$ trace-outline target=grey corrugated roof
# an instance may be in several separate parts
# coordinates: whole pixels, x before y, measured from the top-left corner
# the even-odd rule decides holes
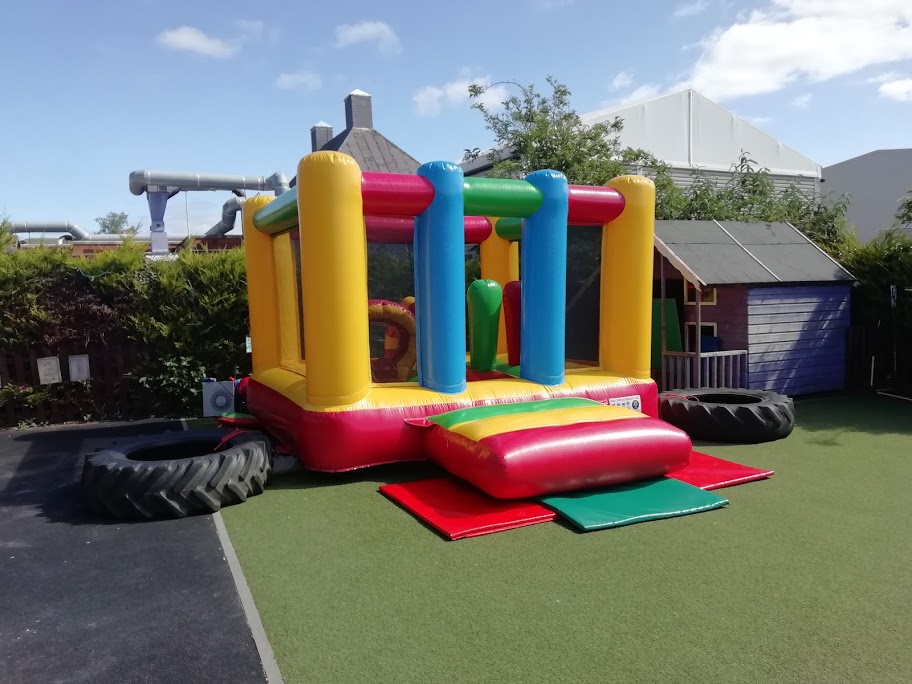
[[[692,221],[656,221],[656,236],[707,285],[798,283],[803,282],[845,282],[854,280],[851,274],[821,251],[802,234],[788,223],[767,223]]]
[[[357,161],[362,171],[414,174],[420,163],[376,130],[367,128],[353,128],[343,131],[332,139],[320,149],[342,152],[351,156]]]

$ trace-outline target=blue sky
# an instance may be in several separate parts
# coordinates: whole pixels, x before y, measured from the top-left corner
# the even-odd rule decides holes
[[[309,128],[320,119],[344,129],[343,96],[357,87],[373,94],[375,127],[421,161],[458,158],[464,148],[485,147],[491,141],[479,114],[467,106],[466,83],[509,79],[543,86],[548,73],[569,85],[579,113],[691,86],[824,166],[878,148],[912,147],[912,4],[907,0],[759,0],[752,2],[693,0],[620,3],[597,0],[463,0],[457,3],[432,3],[413,0],[286,3],[215,1],[122,0],[86,3],[36,0],[4,5],[3,12],[0,129],[0,210],[14,220],[69,220],[94,231],[94,217],[121,210],[149,225],[145,200],[128,193],[128,172],[145,169],[254,175],[293,174],[298,159],[309,151]],[[226,193],[193,193],[172,199],[166,218],[169,232],[206,229],[217,221]]]

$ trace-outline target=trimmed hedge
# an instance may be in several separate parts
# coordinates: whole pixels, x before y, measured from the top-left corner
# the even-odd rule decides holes
[[[129,390],[146,394],[156,415],[196,414],[201,380],[205,376],[224,378],[247,374],[251,364],[244,345],[248,329],[246,277],[243,250],[205,253],[181,252],[175,261],[151,261],[144,259],[144,248],[128,243],[120,249],[100,253],[91,259],[77,258],[60,249],[24,249],[0,258],[0,350],[10,354],[30,350],[54,353],[62,347],[84,349],[99,345],[111,346],[133,342],[143,349],[138,365],[125,380]],[[32,394],[47,394],[47,389],[35,388]]]

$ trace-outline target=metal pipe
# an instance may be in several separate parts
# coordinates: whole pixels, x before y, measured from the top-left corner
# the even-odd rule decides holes
[[[234,228],[237,213],[243,206],[246,200],[243,197],[233,196],[223,204],[221,220],[210,228],[205,234],[205,236],[220,236],[225,234]]]
[[[142,170],[130,172],[129,179],[130,193],[138,196],[149,190],[158,191],[168,188],[184,190],[233,190],[238,189],[260,191],[274,190],[279,195],[289,186],[283,174],[278,172],[269,177],[259,176],[238,176]]]
[[[274,192],[275,196],[279,196],[288,190],[290,186],[287,178],[283,172],[277,171],[267,178],[267,183]]]
[[[72,235],[74,239],[84,239],[89,235],[86,231],[80,228],[77,224],[67,221],[59,221],[55,222],[12,222],[12,233],[19,233],[44,232],[67,233]]]

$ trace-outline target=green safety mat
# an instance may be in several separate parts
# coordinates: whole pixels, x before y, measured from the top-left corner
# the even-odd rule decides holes
[[[604,489],[579,492],[564,495],[543,497],[538,500],[584,531],[590,531],[691,514],[722,507],[728,503],[727,499],[689,484],[669,478],[651,480],[619,485]]]

